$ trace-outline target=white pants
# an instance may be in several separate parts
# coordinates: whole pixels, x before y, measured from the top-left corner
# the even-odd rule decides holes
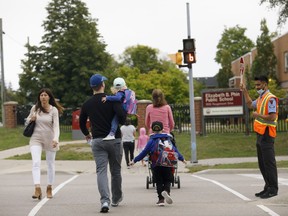
[[[33,181],[35,185],[38,184],[40,184],[41,176],[41,160],[42,146],[32,145],[30,148],[32,159],[32,169]],[[46,154],[47,172],[47,185],[51,185],[54,183],[55,177],[55,163],[56,151],[50,151],[46,150]]]

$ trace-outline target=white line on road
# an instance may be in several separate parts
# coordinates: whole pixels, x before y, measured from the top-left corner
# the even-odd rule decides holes
[[[274,212],[265,206],[263,205],[256,205],[264,211],[268,213],[269,215],[274,216],[280,216],[280,215]]]
[[[30,212],[28,215],[29,216],[35,216],[36,214],[47,201],[49,201],[49,199],[45,197],[45,198],[40,201]],[[78,177],[80,175],[76,175],[72,177],[66,181],[57,186],[53,191],[53,193],[54,195],[67,184],[69,183]]]
[[[248,198],[234,190],[224,185],[219,182],[217,182],[217,181],[202,177],[196,175],[192,175],[192,176],[200,179],[203,180],[211,182],[219,186],[235,195],[245,201],[250,201],[252,200]]]
[[[257,179],[263,179],[262,175],[258,174],[237,174],[239,175],[247,177],[249,177]],[[278,178],[278,183],[282,185],[288,186],[288,179],[282,178]]]
[[[248,198],[236,191],[228,187],[217,181],[210,179],[202,177],[195,175],[191,175],[194,177],[202,180],[211,182],[219,186],[235,195],[245,201],[250,201],[252,200]],[[256,206],[260,208],[267,213],[272,216],[281,216],[277,214],[267,207],[263,205],[258,205]]]

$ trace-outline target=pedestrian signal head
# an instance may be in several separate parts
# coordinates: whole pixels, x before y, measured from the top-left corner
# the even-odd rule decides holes
[[[195,52],[185,52],[184,55],[184,63],[190,64],[195,63],[196,63],[196,57]]]

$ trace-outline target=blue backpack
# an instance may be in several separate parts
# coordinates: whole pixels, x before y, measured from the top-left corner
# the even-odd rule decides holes
[[[137,112],[137,103],[136,96],[134,91],[130,89],[126,89],[125,92],[125,97],[123,103],[124,108],[127,112],[129,114],[135,115]]]

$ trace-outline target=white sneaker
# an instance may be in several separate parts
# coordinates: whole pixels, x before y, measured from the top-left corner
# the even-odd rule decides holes
[[[104,138],[102,139],[105,140],[114,140],[115,138],[115,136],[113,135],[108,135]]]
[[[100,212],[103,213],[107,213],[109,210],[109,206],[107,202],[104,202],[101,207],[101,208]]]
[[[161,195],[166,199],[164,200],[168,203],[166,204],[172,204],[173,202],[172,198],[171,197],[166,191],[162,191]]]

